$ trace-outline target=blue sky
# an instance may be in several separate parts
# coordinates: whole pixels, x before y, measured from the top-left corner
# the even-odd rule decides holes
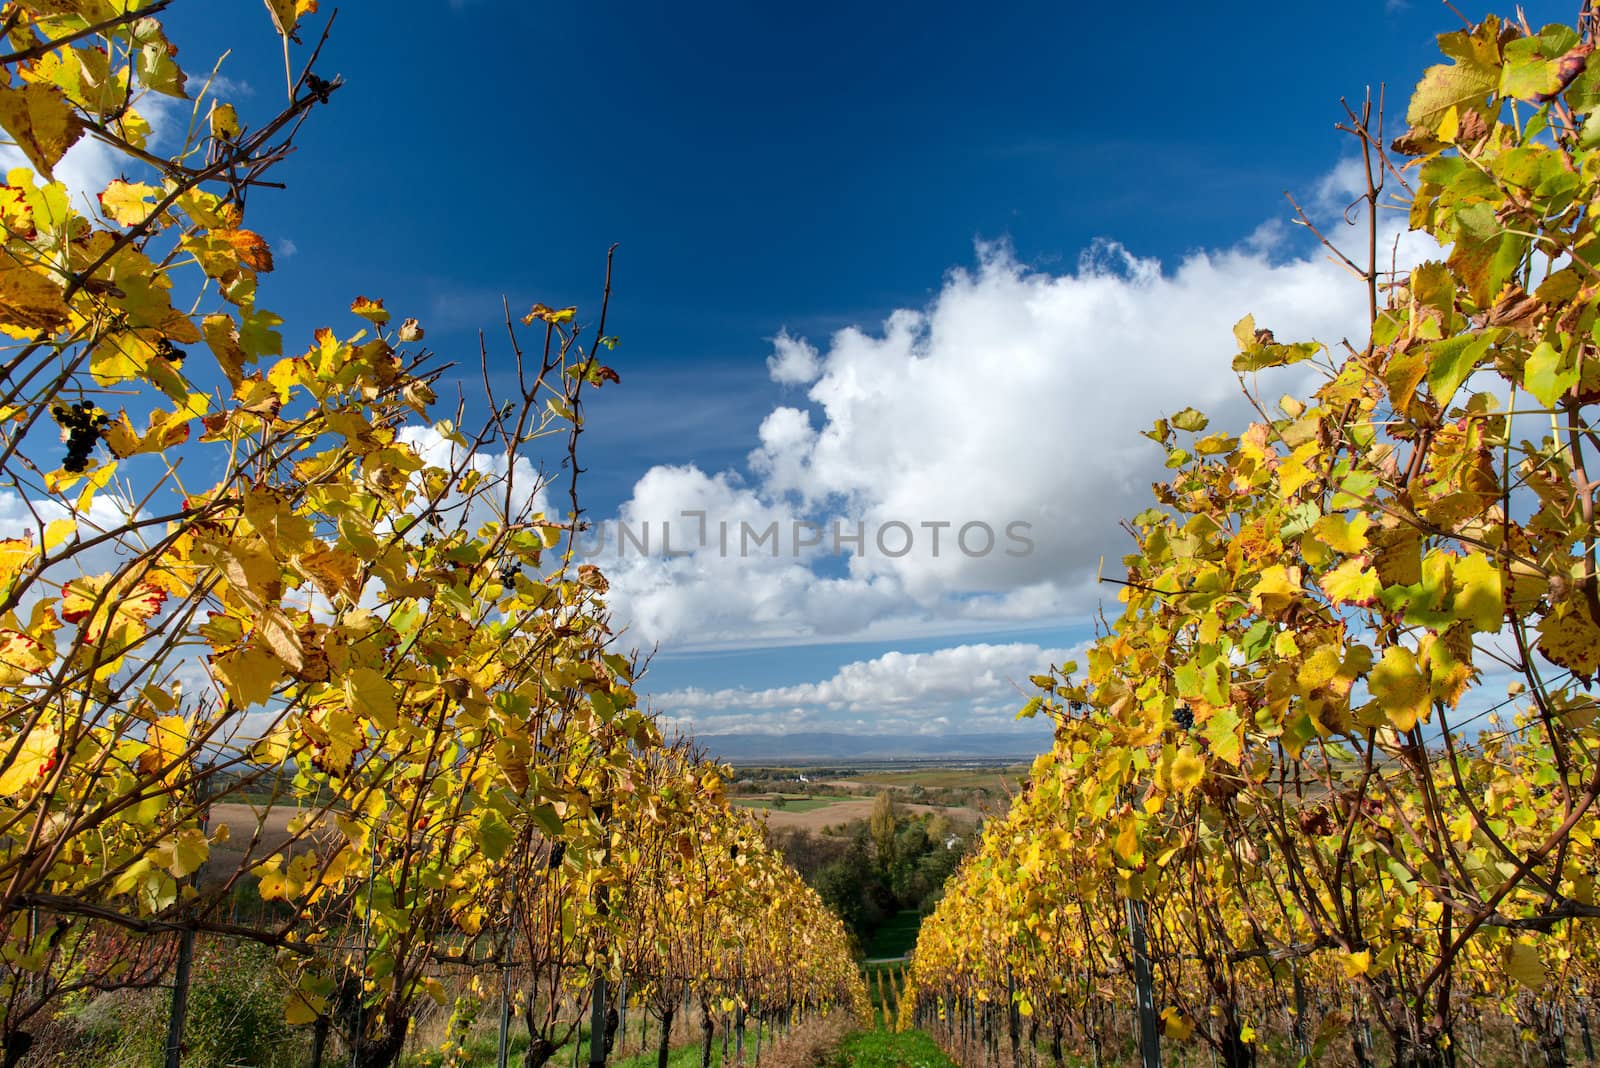
[[[986,730],[1006,727],[1024,677],[1090,636],[1094,567],[1124,547],[1115,520],[1140,508],[1157,469],[1136,431],[1188,402],[1241,422],[1227,326],[1248,310],[1280,334],[1332,341],[1358,325],[1360,298],[1290,225],[1284,189],[1331,222],[1348,198],[1350,145],[1333,130],[1340,100],[1386,81],[1395,118],[1455,16],[1436,3],[1243,4],[555,5],[444,0],[345,5],[319,69],[348,83],[303,131],[299,152],[276,172],[289,191],[255,193],[248,218],[280,251],[261,301],[288,319],[287,338],[335,321],[358,292],[422,320],[436,350],[475,368],[478,326],[496,331],[502,293],[517,313],[535,301],[594,309],[606,246],[619,242],[612,324],[622,382],[590,405],[587,504],[595,518],[674,519],[683,508],[763,521],[1028,521],[1039,536],[1031,558],[862,558],[603,560],[635,638],[660,645],[646,687],[660,707],[707,730]],[[281,56],[260,0],[179,1],[166,18],[190,72],[231,47],[224,69],[242,113],[265,115],[283,96]],[[1526,4],[1533,23],[1566,19],[1575,5]]]

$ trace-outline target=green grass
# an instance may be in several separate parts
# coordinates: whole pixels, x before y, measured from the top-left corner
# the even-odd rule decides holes
[[[925,1032],[913,1031],[896,1033],[884,1030],[857,1031],[846,1038],[834,1056],[834,1068],[955,1068],[953,1063]]]
[[[777,805],[773,797],[746,797],[730,799],[732,804],[739,807],[776,810],[798,813],[808,812],[823,808],[848,799],[835,796],[813,796],[809,795],[797,796],[783,795],[783,806]]]
[[[875,932],[871,941],[866,948],[867,959],[902,957],[915,945],[922,917],[917,910],[900,910]]]

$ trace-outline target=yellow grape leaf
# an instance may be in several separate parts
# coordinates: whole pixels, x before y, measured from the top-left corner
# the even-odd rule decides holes
[[[155,207],[160,190],[143,183],[131,183],[119,178],[111,181],[99,196],[100,205],[106,215],[121,226],[136,226],[146,221]]]
[[[1258,610],[1268,614],[1279,614],[1291,604],[1302,589],[1299,568],[1287,568],[1283,565],[1273,565],[1264,569],[1251,595],[1251,603]]]
[[[1437,637],[1424,635],[1419,641],[1419,651],[1424,669],[1429,674],[1433,698],[1455,708],[1473,679],[1471,631],[1465,624],[1456,624]]]
[[[1313,441],[1299,446],[1282,461],[1278,469],[1278,486],[1280,498],[1287,501],[1302,487],[1313,479],[1317,473],[1312,464],[1313,458],[1317,456],[1319,447],[1317,442]]]
[[[1418,584],[1422,577],[1421,533],[1413,526],[1396,520],[1394,526],[1382,526],[1371,536],[1375,546],[1373,562],[1383,586]]]
[[[7,254],[0,261],[0,330],[14,338],[28,337],[40,330],[55,331],[66,325],[69,313],[61,288],[49,278],[24,266]]]
[[[204,833],[197,828],[187,828],[177,833],[170,846],[170,861],[164,865],[175,878],[184,878],[194,873],[205,862],[209,855],[209,845]]]
[[[1242,757],[1242,747],[1241,728],[1244,723],[1231,705],[1219,708],[1213,712],[1202,730],[1203,737],[1207,740],[1212,755],[1233,765],[1238,765]]]
[[[243,368],[246,363],[253,362],[253,357],[246,353],[240,343],[240,336],[236,325],[229,315],[221,313],[206,315],[202,322],[203,337],[232,386],[237,389],[243,381]]]
[[[1483,115],[1485,98],[1496,91],[1501,81],[1501,68],[1496,61],[1499,50],[1496,38],[1501,25],[1493,15],[1470,32],[1448,35],[1452,45],[1446,52],[1453,62],[1429,67],[1415,87],[1406,112],[1406,124],[1437,132],[1451,111],[1456,111],[1458,129],[1461,112],[1469,111]]]
[[[1353,519],[1347,520],[1341,515],[1327,515],[1318,520],[1311,529],[1311,533],[1317,540],[1341,554],[1348,555],[1363,552],[1368,544],[1366,533],[1372,522],[1365,514],[1357,514]]]
[[[278,33],[285,38],[295,39],[295,33],[298,21],[303,15],[314,13],[318,10],[318,0],[265,0],[271,18]]]
[[[54,647],[41,641],[36,637],[16,629],[0,629],[0,685],[11,687],[22,683],[27,676],[43,671],[51,665],[55,657]],[[9,615],[8,620],[15,621]]]
[[[214,103],[210,116],[210,125],[211,135],[216,139],[230,141],[240,137],[241,129],[236,110],[233,105],[224,103]]]
[[[1205,764],[1202,758],[1186,747],[1173,761],[1171,772],[1173,787],[1187,794],[1199,785],[1203,777]]]
[[[1408,731],[1428,712],[1431,696],[1431,687],[1411,651],[1407,647],[1395,645],[1386,649],[1381,659],[1369,675],[1369,688],[1391,725],[1399,731]]]
[[[43,540],[43,548],[48,552],[63,543],[74,534],[77,528],[77,522],[69,518],[62,518],[50,521],[46,527]]]
[[[1542,991],[1546,981],[1546,973],[1538,950],[1535,946],[1521,942],[1512,942],[1506,947],[1504,964],[1507,975],[1524,987],[1535,992]]]
[[[350,309],[353,313],[379,325],[387,323],[391,317],[391,313],[384,308],[382,298],[370,299],[359,295],[352,304]]]
[[[1192,1034],[1195,1028],[1194,1022],[1188,1018],[1176,1007],[1168,1007],[1162,1011],[1163,1030],[1166,1037],[1179,1041],[1186,1041]]]
[[[1121,825],[1113,843],[1113,848],[1118,857],[1127,863],[1133,864],[1138,853],[1137,823],[1133,815],[1127,814],[1120,820]]]
[[[269,246],[261,236],[253,231],[242,229],[229,229],[225,230],[213,230],[211,236],[225,242],[234,252],[239,263],[256,271],[269,272],[274,269],[273,261]]]
[[[536,303],[522,320],[525,325],[530,325],[536,320],[541,320],[552,325],[571,321],[575,318],[576,307],[570,307],[559,310],[552,309],[541,303]]]
[[[234,705],[242,709],[266,702],[284,675],[284,665],[278,658],[263,650],[251,647],[231,651],[216,657],[213,662],[213,669],[223,682]]]
[[[487,858],[496,861],[503,856],[515,840],[516,832],[493,807],[486,807],[477,824],[477,836],[480,847]]]
[[[84,485],[75,502],[75,510],[80,514],[89,514],[95,494],[112,480],[116,472],[117,464],[114,460],[98,466],[91,470],[84,479]]]
[[[18,572],[37,557],[38,553],[30,538],[0,539],[0,587],[7,586]]]
[[[1551,662],[1582,675],[1592,675],[1600,665],[1600,628],[1591,617],[1581,597],[1570,597],[1552,608],[1539,623],[1537,649]]]
[[[53,727],[36,726],[30,732],[13,762],[0,773],[0,797],[12,798],[54,767],[60,735]],[[8,752],[15,740],[8,739],[1,744],[0,752]]]
[[[250,758],[268,763],[281,763],[293,748],[299,737],[297,732],[281,725],[268,732],[250,747]]]
[[[1335,604],[1349,604],[1361,607],[1370,607],[1376,603],[1381,587],[1377,573],[1369,565],[1369,558],[1362,555],[1351,557],[1323,576],[1319,582],[1321,589]]]
[[[28,198],[20,189],[9,188],[0,192],[0,220],[8,237],[18,237],[28,242],[37,238],[37,228],[34,221],[33,210]]]
[[[98,385],[110,385],[138,377],[149,369],[151,357],[155,350],[152,345],[139,335],[131,332],[110,333],[99,340],[91,352],[90,361],[90,370]]]
[[[1574,351],[1565,354],[1546,342],[1541,342],[1525,362],[1523,386],[1545,407],[1550,408],[1579,381],[1581,376],[1581,364]]]
[[[321,1007],[313,1003],[313,999],[319,1002],[323,999],[297,991],[291,991],[285,1002],[284,1013],[286,1022],[292,1026],[304,1025],[314,1023],[321,1014]],[[264,891],[261,896],[266,900],[270,900]]]
[[[146,631],[145,623],[159,612],[167,597],[167,591],[149,582],[136,583],[131,589],[106,589],[111,575],[74,579],[62,587],[61,616],[66,622],[81,625],[87,642],[97,642],[111,630],[122,630],[124,638],[130,641],[142,636]]]
[[[135,147],[142,149],[146,147],[154,130],[148,121],[140,112],[130,107],[123,111],[121,118],[116,123],[124,140]]]
[[[166,716],[148,726],[146,737],[146,749],[139,756],[137,763],[139,770],[148,775],[155,775],[174,764],[188,746],[189,730],[187,721],[181,716]]]
[[[298,673],[305,669],[305,652],[302,640],[290,619],[277,606],[269,606],[257,617],[254,633],[278,659],[282,661],[288,670]]]
[[[1365,974],[1370,970],[1372,959],[1372,954],[1370,950],[1353,951],[1344,959],[1344,970],[1347,978],[1353,978]]]
[[[151,413],[149,429],[142,434],[135,429],[125,412],[119,413],[119,418],[104,429],[103,436],[112,454],[119,459],[142,453],[163,452],[167,448],[187,442],[190,432],[190,413],[183,411],[173,414],[158,409]]]
[[[345,676],[344,685],[347,705],[352,713],[369,720],[381,730],[393,730],[397,724],[398,707],[393,685],[379,672],[369,667],[357,667]]]
[[[183,249],[194,256],[196,262],[208,277],[228,282],[234,281],[242,268],[257,271],[270,271],[272,267],[271,253],[264,240],[252,231],[228,228],[213,228],[208,234],[185,236],[180,243]]]
[[[313,580],[326,596],[331,600],[341,593],[354,600],[359,596],[361,561],[355,555],[341,550],[329,548],[319,542],[315,548],[299,557],[299,565]]]
[[[1454,592],[1453,608],[1457,618],[1471,624],[1474,630],[1487,633],[1499,632],[1505,613],[1502,579],[1499,569],[1480,551],[1454,561],[1451,573]]]
[[[50,84],[30,83],[18,88],[0,85],[0,123],[43,178],[53,181],[53,168],[82,135],[83,125],[60,88]]]

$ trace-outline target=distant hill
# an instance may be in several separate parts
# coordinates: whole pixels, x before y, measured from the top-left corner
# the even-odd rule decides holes
[[[694,739],[714,757],[734,764],[769,763],[918,761],[971,759],[984,761],[1029,759],[1048,748],[1051,736],[1046,732],[1019,731],[1001,733],[936,735],[862,735],[832,732],[800,732],[784,734],[738,733],[696,735]]]

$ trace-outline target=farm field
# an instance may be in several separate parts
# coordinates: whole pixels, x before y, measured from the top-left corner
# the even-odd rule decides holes
[[[252,854],[259,858],[271,856],[278,852],[290,838],[287,826],[298,810],[291,804],[279,804],[266,811],[263,820],[260,809],[245,802],[214,803],[210,810],[210,827],[214,830],[221,825],[228,826],[228,841],[212,846],[208,864],[202,872],[220,875],[236,871],[251,844],[252,836],[260,835]]]
[[[732,798],[730,803],[737,807],[767,810],[775,812],[805,813],[830,806],[839,803],[841,799],[833,796],[813,796],[805,795],[793,796],[778,794],[749,797]]]
[[[826,785],[847,788],[870,788],[911,789],[919,786],[928,789],[1004,789],[1014,792],[1028,772],[1028,766],[1019,764],[1004,767],[984,768],[960,768],[938,767],[863,772],[860,776],[828,780]]]
[[[783,808],[763,808],[769,825],[776,828],[791,827],[813,831],[870,818],[875,800],[868,798],[816,798],[820,804],[797,810],[793,805]],[[904,803],[898,806],[908,813],[919,814],[942,814],[953,820],[974,826],[982,817],[976,809],[965,806],[944,806]]]

